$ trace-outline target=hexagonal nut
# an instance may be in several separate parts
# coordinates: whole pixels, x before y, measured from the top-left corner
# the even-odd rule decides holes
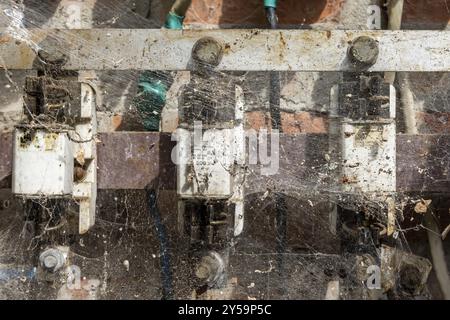
[[[64,255],[60,250],[51,248],[46,250],[40,254],[39,258],[40,264],[46,270],[51,272],[55,272],[61,269],[64,265],[66,260]]]

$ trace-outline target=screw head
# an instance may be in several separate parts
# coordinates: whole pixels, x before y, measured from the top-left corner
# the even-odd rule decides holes
[[[74,181],[79,182],[80,182],[85,179],[87,173],[85,169],[83,167],[79,166],[75,166],[74,171]]]
[[[378,58],[379,53],[379,49],[378,42],[374,39],[370,37],[366,36],[361,36],[352,41],[349,48],[348,53],[349,58],[352,63],[357,67],[363,68],[367,68],[375,64]]]
[[[46,250],[40,254],[39,259],[40,262],[42,267],[51,272],[55,272],[62,268],[65,262],[65,258],[62,252],[56,249],[48,249]]]
[[[197,268],[197,269],[195,273],[197,277],[198,278],[202,280],[208,279],[210,276],[211,271],[206,265],[202,264]]]
[[[221,257],[218,253],[214,252],[209,252],[207,255],[203,256],[196,269],[195,272],[196,277],[204,283],[206,283],[209,285],[214,284],[220,277],[224,271],[224,266],[223,261]]]
[[[53,269],[57,266],[58,262],[55,256],[49,255],[44,258],[43,263],[44,266],[49,269]]]
[[[205,37],[197,41],[194,46],[192,52],[192,56],[195,61],[200,64],[207,65],[214,67],[218,66],[222,59],[223,54],[223,50],[222,46],[218,41],[213,38],[209,37]]]

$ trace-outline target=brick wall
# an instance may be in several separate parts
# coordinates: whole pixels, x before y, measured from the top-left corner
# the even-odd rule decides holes
[[[192,6],[187,15],[186,24],[192,24],[221,25],[240,25],[260,27],[266,26],[266,22],[264,12],[262,0],[246,0],[248,1],[230,0],[226,1],[220,0],[193,0]],[[315,1],[305,0],[285,0],[279,2],[279,7],[278,9],[281,25],[297,25],[317,23],[329,19],[335,19],[339,14],[343,0],[319,0]]]
[[[190,25],[230,25],[255,26],[262,27],[266,25],[262,4],[263,0],[193,0],[191,8],[188,12],[186,19],[186,23]],[[305,25],[329,21],[338,22],[344,5],[352,2],[357,3],[360,1],[330,0],[280,0],[278,10],[281,26]],[[404,23],[404,27],[411,28],[430,28],[435,29],[447,27],[450,19],[450,1],[442,0],[415,0],[413,1],[405,1]],[[370,3],[375,3],[378,1],[373,1]]]

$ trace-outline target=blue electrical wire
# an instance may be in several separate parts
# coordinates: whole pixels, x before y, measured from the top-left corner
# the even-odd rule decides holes
[[[150,214],[154,221],[155,225],[155,230],[159,240],[160,248],[160,260],[162,283],[162,300],[173,300],[173,287],[172,285],[173,281],[171,265],[170,257],[169,244],[167,233],[165,226],[162,221],[161,216],[159,210],[157,206],[157,198],[156,193],[154,189],[147,190],[147,196]]]

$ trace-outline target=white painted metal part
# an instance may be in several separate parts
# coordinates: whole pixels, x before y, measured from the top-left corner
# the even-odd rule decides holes
[[[242,102],[237,101],[236,108],[236,118],[237,127],[229,129],[214,129],[203,130],[201,122],[197,122],[193,131],[181,128],[177,129],[177,137],[178,143],[176,148],[177,152],[177,191],[180,196],[184,198],[192,197],[226,199],[233,196],[236,183],[234,181],[234,175],[236,163],[243,164],[245,160],[244,146],[245,138],[242,121],[243,113]]]
[[[44,196],[57,197],[61,197],[71,195],[73,190],[73,169],[74,165],[73,152],[73,146],[69,139],[67,132],[50,132],[44,129],[38,129],[34,131],[29,131],[25,128],[16,128],[14,136],[13,159],[12,192],[15,194],[28,197],[40,197]]]
[[[394,193],[396,190],[396,132],[395,115],[396,105],[395,88],[390,85],[390,98],[389,102],[390,114],[390,118],[377,121],[355,121],[348,119],[339,119],[340,123],[339,137],[338,138],[341,143],[341,155],[343,163],[341,167],[341,171],[342,191],[348,193],[365,192],[363,193],[373,192],[377,193],[390,192]]]
[[[16,128],[14,141],[13,164],[13,193],[29,198],[47,197],[48,198],[61,197],[74,198],[79,204],[79,233],[82,234],[88,231],[95,223],[96,198],[97,194],[97,163],[96,140],[97,129],[95,91],[89,84],[83,81],[91,75],[87,72],[81,72],[79,76],[81,82],[81,115],[80,119],[72,130],[37,129],[30,126],[23,126]],[[83,168],[84,176],[77,182],[74,178],[74,170],[75,162]]]
[[[212,129],[204,131],[200,128],[196,131],[192,131],[184,129],[179,129],[178,134],[183,137],[181,141],[187,143],[179,146],[191,152],[183,152],[183,155],[187,155],[187,158],[180,158],[181,162],[178,166],[178,177],[177,184],[178,194],[184,198],[188,197],[213,198],[222,199],[231,197],[232,193],[233,183],[231,173],[233,164],[232,149],[232,143],[234,138],[233,129]],[[195,137],[196,133],[201,134],[198,141]]]
[[[108,29],[59,30],[55,29],[26,29],[27,40],[17,39],[17,35],[3,28],[0,32],[0,51],[2,55],[4,67],[8,69],[32,69],[36,56],[36,47],[45,50],[46,46],[45,38],[51,38],[60,43],[59,50],[69,58],[64,68],[74,70],[191,70],[191,52],[194,45],[200,38],[211,37],[223,44],[223,58],[216,70],[225,71],[355,71],[354,66],[348,61],[347,52],[352,41],[362,36],[368,36],[377,41],[379,46],[379,54],[377,62],[366,71],[445,72],[450,70],[450,31],[415,30],[397,31],[378,30],[362,31],[338,30],[325,31],[311,30],[222,30],[182,30]]]
[[[95,223],[95,216],[97,189],[97,168],[96,145],[97,122],[96,115],[96,108],[95,93],[92,87],[87,83],[82,82],[89,76],[89,72],[81,72],[78,77],[81,82],[81,122],[75,126],[75,130],[77,140],[75,143],[74,157],[79,164],[84,166],[86,172],[84,178],[80,181],[74,181],[74,191],[73,195],[74,199],[78,200],[80,209],[79,222],[79,233],[82,234],[88,231]]]
[[[339,102],[339,93],[338,86],[334,86],[331,91],[330,122],[330,153],[337,155],[338,169],[336,179],[337,191],[345,194],[364,195],[365,199],[371,201],[380,201],[386,205],[387,229],[388,236],[394,233],[395,227],[395,203],[396,181],[396,125],[395,121],[396,105],[396,89],[391,85],[389,92],[389,117],[377,120],[354,120],[342,117],[338,114]],[[335,224],[336,206],[333,207],[330,218]],[[335,229],[332,224],[331,229]]]
[[[181,128],[177,128],[177,145],[175,149],[177,168],[177,193],[181,199],[215,199],[228,200],[235,204],[235,221],[234,232],[235,236],[239,235],[243,229],[244,218],[243,191],[244,173],[241,168],[245,162],[245,135],[243,123],[244,111],[243,92],[241,87],[236,86],[235,127],[228,129],[216,129],[202,130],[201,123],[194,126],[194,131]]]

